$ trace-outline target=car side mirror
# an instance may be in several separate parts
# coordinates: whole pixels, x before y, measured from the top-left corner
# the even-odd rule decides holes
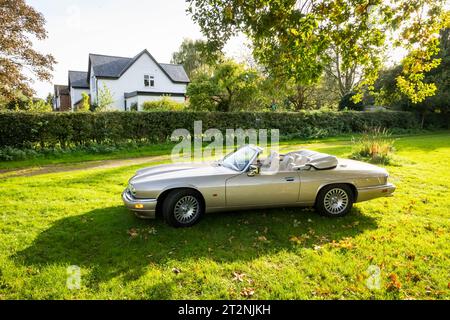
[[[260,172],[260,167],[255,165],[250,165],[249,170],[247,174],[250,178],[251,177],[258,175]]]

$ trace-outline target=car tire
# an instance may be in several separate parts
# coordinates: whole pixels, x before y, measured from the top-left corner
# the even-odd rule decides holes
[[[329,217],[340,217],[344,216],[348,214],[352,208],[354,201],[354,195],[351,187],[345,184],[334,184],[323,187],[320,191],[316,199],[315,207],[319,214]]]
[[[166,223],[174,227],[189,227],[197,223],[203,214],[204,212],[204,204],[202,198],[196,191],[187,189],[178,189],[169,193],[165,199],[162,208],[163,217]]]

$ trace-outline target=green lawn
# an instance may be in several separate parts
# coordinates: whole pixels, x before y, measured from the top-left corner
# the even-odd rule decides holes
[[[168,144],[149,145],[130,148],[119,149],[108,153],[92,153],[85,151],[76,151],[63,154],[56,154],[44,155],[40,154],[38,157],[24,160],[6,161],[0,162],[0,171],[14,169],[32,167],[51,165],[58,165],[82,163],[90,161],[97,161],[113,159],[134,158],[149,156],[156,156],[170,154],[174,144],[166,143]]]
[[[339,219],[322,218],[309,209],[285,209],[209,214],[196,226],[188,229],[172,229],[159,220],[153,221],[139,221],[122,206],[120,195],[129,177],[143,165],[104,169],[88,169],[24,177],[0,177],[0,299],[207,299],[211,298],[258,299],[450,299],[450,132],[431,135],[401,137],[396,141],[397,157],[402,166],[388,166],[392,181],[398,188],[393,198],[378,199],[356,205],[349,216]],[[339,140],[315,142],[308,148],[343,156],[350,152],[350,141]],[[67,269],[71,264],[81,267],[81,289],[69,290],[66,285]],[[380,267],[380,288],[371,290],[366,287],[369,266]],[[294,144],[283,148],[297,149]]]

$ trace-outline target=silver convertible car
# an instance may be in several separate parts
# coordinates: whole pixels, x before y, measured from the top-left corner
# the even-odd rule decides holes
[[[388,183],[388,174],[386,170],[370,164],[346,159],[340,159],[330,155],[307,150],[303,150],[282,154],[273,152],[264,159],[258,159],[264,149],[251,145],[246,145],[227,155],[222,160],[211,163],[188,163],[161,165],[139,170],[130,180],[122,196],[125,205],[141,218],[155,218],[156,212],[161,212],[166,222],[175,227],[186,227],[195,224],[205,212],[210,212],[260,208],[314,206],[320,214],[332,217],[344,216],[351,210],[353,203],[360,202],[380,197],[391,196],[395,189],[394,185]]]

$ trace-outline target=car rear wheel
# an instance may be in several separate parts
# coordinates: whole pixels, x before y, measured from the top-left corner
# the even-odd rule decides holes
[[[170,192],[164,201],[162,210],[164,219],[168,224],[174,227],[188,227],[193,225],[198,222],[204,211],[203,201],[196,191],[186,189],[181,189]]]
[[[341,217],[346,215],[351,209],[353,205],[354,200],[354,196],[352,190],[348,185],[342,184],[328,185],[321,189],[317,197],[315,206],[317,211],[322,215],[332,217]]]

